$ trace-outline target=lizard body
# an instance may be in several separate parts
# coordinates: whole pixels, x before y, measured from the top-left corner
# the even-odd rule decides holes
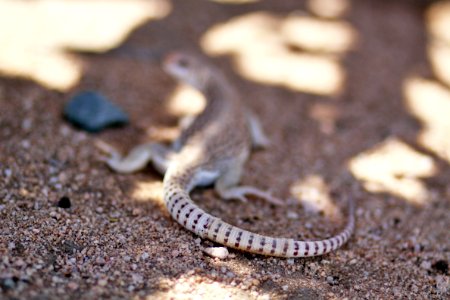
[[[281,201],[273,197],[268,193],[249,186],[238,186],[244,165],[250,154],[252,147],[266,145],[267,141],[256,118],[243,108],[236,93],[218,70],[191,56],[177,53],[169,56],[164,63],[164,69],[175,78],[194,87],[204,94],[207,104],[204,110],[180,136],[173,144],[171,149],[167,149],[158,144],[146,144],[125,159],[115,156],[107,162],[113,169],[122,172],[131,172],[143,167],[150,159],[160,172],[164,173],[163,188],[164,201],[172,217],[185,228],[200,236],[229,247],[258,254],[283,257],[304,257],[321,255],[337,249],[348,240],[354,230],[354,203],[350,200],[348,222],[342,232],[328,239],[317,241],[297,241],[293,239],[266,236],[251,232],[229,224],[199,208],[191,199],[189,194],[196,187],[214,184],[215,189],[221,198],[246,200],[246,195],[254,195],[279,205]]]

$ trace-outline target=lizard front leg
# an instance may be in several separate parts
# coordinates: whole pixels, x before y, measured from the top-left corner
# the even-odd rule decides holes
[[[155,143],[147,143],[135,147],[123,158],[116,150],[109,147],[101,146],[102,150],[108,153],[111,157],[104,159],[110,168],[119,173],[132,173],[143,169],[150,162],[152,163],[156,170],[164,175],[168,167],[168,163],[171,152],[169,148],[161,144]]]
[[[267,137],[257,116],[251,112],[250,111],[246,111],[246,116],[250,133],[250,135],[252,143],[252,147],[256,149],[262,148],[266,148],[269,146],[270,142],[269,138]]]

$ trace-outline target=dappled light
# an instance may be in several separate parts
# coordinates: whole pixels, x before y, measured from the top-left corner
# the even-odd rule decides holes
[[[356,40],[356,32],[348,22],[340,21],[327,21],[303,15],[290,15],[282,24],[281,29],[281,33],[286,41],[291,45],[304,50],[312,51],[338,53],[347,52],[355,46]]]
[[[350,0],[308,0],[307,3],[308,9],[313,13],[318,16],[326,18],[338,18],[344,16],[348,11],[350,7]]]
[[[163,184],[161,180],[150,181],[147,179],[144,181],[136,181],[135,186],[132,193],[132,197],[139,202],[146,202],[150,201],[164,205],[163,196]]]
[[[434,3],[427,9],[426,16],[427,28],[432,38],[437,38],[446,43],[450,45],[450,1],[439,1]]]
[[[180,132],[180,128],[177,126],[171,126],[173,127],[159,125],[155,125],[146,129],[146,133],[150,141],[151,140],[162,142],[167,142],[172,141],[177,138]]]
[[[321,176],[317,175],[310,175],[303,179],[297,181],[292,184],[290,190],[293,197],[298,200],[307,212],[312,213],[322,213],[326,216],[333,219],[338,218],[342,216],[340,211],[331,199],[329,187]]]
[[[448,294],[450,163],[450,0],[379,1],[333,0],[275,1],[247,0],[0,0],[0,290],[0,299],[80,298],[169,299],[439,299]],[[111,122],[93,133],[83,122],[106,116],[109,121],[119,111],[124,122]],[[181,82],[202,80],[199,91]],[[68,118],[85,109],[91,113],[85,118]],[[208,104],[202,92],[211,102],[201,119],[194,119]]]
[[[405,98],[405,103],[410,113],[416,117],[422,124],[422,128],[418,135],[417,139],[419,144],[448,162],[450,162],[450,62],[450,16],[450,1],[442,1],[432,4],[426,13],[426,25],[429,34],[428,53],[428,58],[437,80],[427,79],[418,76],[406,78],[403,85],[403,90]]]
[[[292,89],[315,94],[332,95],[340,92],[343,84],[343,70],[336,61],[321,56],[306,54],[292,54],[288,52],[281,52],[276,55],[272,55],[267,53],[239,57],[236,61],[238,62],[238,70],[245,78],[259,82],[263,82],[267,84],[280,85]]]
[[[244,291],[240,288],[227,284],[221,283],[205,277],[197,275],[193,275],[188,273],[179,278],[174,282],[167,280],[163,280],[159,285],[166,287],[166,291],[153,294],[146,297],[147,300],[163,298],[166,299],[222,299],[236,299],[237,294],[240,299],[251,299],[253,298],[250,291]],[[185,296],[189,295],[189,297]]]
[[[368,192],[379,193],[386,192],[402,198],[413,204],[421,205],[426,204],[429,199],[429,193],[422,178],[428,178],[436,174],[436,167],[431,157],[427,156],[416,151],[406,144],[396,138],[391,138],[367,151],[360,154],[349,161],[349,169],[356,178],[362,181],[365,188]]]
[[[410,112],[422,122],[423,128],[419,134],[418,141],[421,145],[433,152],[440,157],[450,162],[450,90],[438,82],[417,78],[411,78],[405,81],[404,90],[406,98],[405,100]]]
[[[348,51],[356,42],[356,33],[349,24],[337,21],[325,21],[302,16],[302,13],[298,12],[290,16],[285,17],[266,12],[255,12],[234,18],[224,23],[216,25],[209,29],[201,40],[202,47],[210,55],[222,55],[229,54],[234,57],[235,68],[240,75],[247,79],[267,84],[286,87],[293,90],[322,95],[336,95],[342,91],[345,81],[345,72],[337,57],[320,54],[321,52],[336,53],[342,53]]]
[[[219,3],[228,4],[244,4],[256,2],[261,1],[259,0],[210,0],[210,1]]]
[[[66,90],[77,84],[81,76],[82,65],[64,51],[68,50],[79,50],[97,52],[102,52],[113,48],[121,44],[133,29],[152,18],[161,18],[168,14],[170,7],[169,3],[163,0],[128,0],[107,1],[103,0],[85,0],[53,1],[48,0],[28,1],[18,1],[6,0],[0,2],[0,67],[0,72],[7,75],[30,78],[51,89]]]
[[[444,83],[450,88],[450,44],[446,45],[445,43],[436,41],[429,44],[428,49],[428,53],[431,65],[435,74],[438,79]]]
[[[194,115],[201,112],[205,106],[205,100],[203,95],[198,91],[193,88],[186,85],[179,85],[175,90],[168,100],[167,105],[168,111],[172,114],[176,116]]]

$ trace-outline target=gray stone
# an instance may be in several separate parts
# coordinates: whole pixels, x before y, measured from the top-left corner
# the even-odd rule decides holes
[[[85,130],[91,132],[97,132],[109,126],[126,124],[129,120],[127,115],[117,106],[100,93],[92,91],[85,91],[77,94],[67,103],[64,109],[64,115],[68,121]]]

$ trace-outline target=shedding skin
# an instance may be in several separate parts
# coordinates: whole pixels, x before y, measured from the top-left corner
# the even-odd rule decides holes
[[[341,233],[327,239],[316,241],[299,241],[292,239],[266,236],[251,232],[229,224],[199,208],[192,200],[189,195],[193,188],[214,184],[215,191],[222,199],[236,199],[247,202],[248,196],[254,196],[275,204],[282,205],[283,201],[253,186],[239,186],[243,169],[252,148],[266,147],[269,143],[256,116],[243,107],[238,96],[220,71],[202,60],[190,55],[174,53],[167,56],[163,64],[164,70],[176,79],[197,89],[205,96],[207,103],[205,108],[182,132],[177,140],[168,148],[162,145],[151,143],[139,146],[132,150],[129,155],[123,158],[115,152],[109,151],[112,155],[106,161],[113,170],[124,173],[136,172],[150,162],[164,175],[163,186],[165,203],[172,217],[186,229],[198,235],[228,247],[263,255],[286,257],[305,257],[322,255],[341,247],[350,237],[354,229],[354,203],[350,198],[349,203],[348,223]]]

